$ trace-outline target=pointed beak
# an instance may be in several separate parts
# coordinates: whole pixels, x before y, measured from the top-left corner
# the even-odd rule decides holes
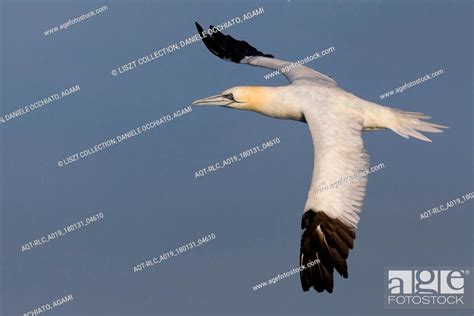
[[[227,105],[233,102],[227,98],[226,98],[221,95],[215,95],[213,96],[212,96],[196,100],[191,104],[196,105]]]

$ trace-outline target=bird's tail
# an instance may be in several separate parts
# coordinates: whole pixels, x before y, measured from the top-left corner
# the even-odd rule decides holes
[[[405,138],[413,137],[424,141],[431,142],[431,140],[420,132],[439,133],[443,132],[443,128],[449,128],[446,126],[440,125],[425,121],[423,121],[431,118],[423,113],[415,112],[410,112],[404,111],[397,109],[391,109],[393,113],[393,119],[389,123],[387,127],[399,135]]]
[[[366,102],[364,108],[364,130],[374,130],[388,128],[399,135],[405,138],[413,137],[425,141],[430,142],[432,141],[428,138],[420,132],[437,133],[441,133],[446,126],[436,124],[425,121],[430,118],[430,117],[422,113],[416,112],[410,112],[384,106],[370,102]]]

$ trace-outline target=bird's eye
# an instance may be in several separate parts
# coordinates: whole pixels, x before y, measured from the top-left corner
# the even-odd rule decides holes
[[[225,97],[230,100],[234,100],[233,94],[231,93],[229,94],[227,94],[223,97]]]

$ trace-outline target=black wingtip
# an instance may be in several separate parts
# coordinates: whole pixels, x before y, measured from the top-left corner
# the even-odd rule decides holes
[[[199,32],[200,33],[202,33],[203,29],[200,24],[196,21],[195,20],[195,25],[197,29]]]
[[[304,230],[301,238],[300,259],[300,265],[307,266],[300,273],[301,284],[304,292],[312,287],[318,292],[322,292],[325,290],[331,294],[333,291],[333,273],[335,269],[344,278],[348,278],[347,265],[346,259],[355,239],[355,232],[354,228],[348,226],[339,220],[327,216],[324,212],[309,210],[303,214],[301,226]],[[318,264],[308,267],[307,264],[316,260]]]
[[[245,41],[237,40],[230,36],[222,34],[221,32],[215,29],[213,25],[210,25],[209,30],[204,35],[204,30],[198,22],[194,22],[198,31],[203,37],[203,41],[206,47],[215,55],[224,60],[240,63],[245,57],[260,56],[274,58],[273,55],[262,53]]]

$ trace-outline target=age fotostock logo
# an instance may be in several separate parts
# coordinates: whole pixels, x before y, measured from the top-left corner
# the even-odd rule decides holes
[[[439,268],[401,269],[390,268],[386,270],[385,306],[392,308],[452,308],[471,308],[473,295],[472,288],[471,270],[468,268]]]

